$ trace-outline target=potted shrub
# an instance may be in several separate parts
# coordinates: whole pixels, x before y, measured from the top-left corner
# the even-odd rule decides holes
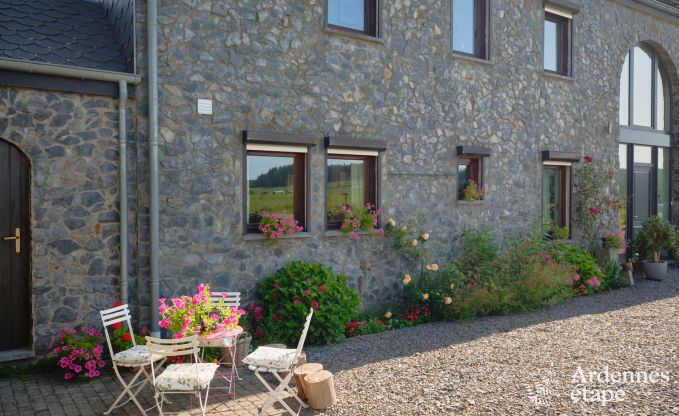
[[[597,248],[596,252],[597,258],[601,264],[605,263],[607,261],[613,261],[618,263],[619,259],[618,257],[621,249],[626,248],[626,240],[617,233],[612,233],[606,234],[601,238],[601,247]]]
[[[675,248],[678,234],[676,227],[663,218],[657,216],[653,216],[648,218],[644,221],[640,230],[636,231],[633,241],[633,245],[636,253],[637,251],[642,258],[651,259],[643,261],[643,269],[648,279],[655,280],[662,280],[666,274],[667,266],[667,262],[661,261],[660,257],[662,252],[666,250],[671,250]]]

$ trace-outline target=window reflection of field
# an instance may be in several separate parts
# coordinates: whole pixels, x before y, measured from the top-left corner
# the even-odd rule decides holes
[[[258,223],[261,219],[259,214],[263,212],[272,213],[286,211],[288,217],[292,218],[294,211],[294,193],[292,187],[260,187],[262,188],[251,187],[249,191],[249,199],[248,203],[249,211],[249,223]]]
[[[328,183],[327,196],[327,211],[328,219],[332,221],[343,220],[343,215],[341,212],[341,208],[344,204],[348,204],[354,208],[361,208],[364,204],[364,185],[362,181],[358,183],[354,182],[352,187],[352,181],[348,180],[342,181],[333,181]]]

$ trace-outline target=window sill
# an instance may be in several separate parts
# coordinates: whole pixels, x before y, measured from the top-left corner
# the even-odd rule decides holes
[[[494,65],[494,62],[485,58],[481,58],[476,56],[457,52],[453,50],[450,54],[452,58],[457,59],[464,60],[475,63],[483,65],[490,66]]]
[[[327,237],[345,237],[345,235],[348,239],[348,234],[344,234],[339,230],[326,230],[325,235]],[[356,233],[360,236],[372,236],[379,235],[378,233],[374,232],[362,231],[360,231]]]
[[[270,240],[262,233],[247,233],[242,236],[244,241],[259,241]],[[281,238],[283,239],[312,238],[312,234],[307,232],[301,232],[291,235],[286,235]]]
[[[384,45],[384,40],[381,38],[353,32],[341,30],[326,26],[325,33],[335,35],[353,38],[371,42]]]
[[[459,200],[457,201],[459,205],[468,206],[482,205],[483,204],[485,200]]]
[[[545,77],[568,82],[573,82],[576,80],[571,76],[567,76],[553,72],[547,71],[543,71],[543,73]]]

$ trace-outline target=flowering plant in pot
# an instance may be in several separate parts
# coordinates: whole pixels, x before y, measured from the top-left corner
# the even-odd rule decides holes
[[[340,226],[340,230],[342,234],[347,235],[352,239],[357,241],[360,239],[359,235],[359,231],[362,231],[372,233],[378,233],[383,236],[385,232],[383,228],[378,227],[379,223],[379,215],[383,212],[372,204],[368,202],[365,206],[359,209],[354,209],[348,204],[343,205],[341,209],[344,218]]]
[[[601,238],[601,247],[596,250],[597,259],[603,264],[606,260],[618,263],[618,255],[621,249],[627,248],[627,242],[621,234],[620,232],[613,232],[611,233],[605,233]]]
[[[184,295],[180,297],[171,299],[171,305],[166,304],[166,299],[160,299],[159,311],[161,318],[159,326],[172,332],[174,338],[180,338],[197,334],[205,336],[217,331],[237,329],[240,317],[246,312],[240,309],[226,306],[223,298],[215,303],[212,299],[212,293],[209,285],[201,283],[197,288],[197,292],[191,296]]]
[[[666,250],[672,250],[676,248],[679,234],[675,226],[665,219],[659,216],[652,216],[644,220],[641,229],[635,232],[633,242],[633,246],[636,252],[642,257],[651,259],[643,262],[643,269],[648,279],[655,280],[660,280],[664,278],[667,268],[667,262],[661,260],[661,253]]]
[[[469,179],[467,184],[463,190],[463,199],[467,201],[477,201],[482,200],[485,193],[485,187],[481,186],[475,181],[473,179]]]
[[[258,228],[265,236],[268,241],[278,242],[285,236],[291,236],[304,230],[294,218],[289,217],[285,211],[270,213],[265,212],[261,214],[261,219],[259,223]]]

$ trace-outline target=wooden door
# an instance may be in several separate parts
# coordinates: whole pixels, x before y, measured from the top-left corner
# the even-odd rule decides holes
[[[31,332],[30,271],[30,232],[29,228],[30,170],[28,159],[14,146],[0,138],[0,351],[31,348]]]

